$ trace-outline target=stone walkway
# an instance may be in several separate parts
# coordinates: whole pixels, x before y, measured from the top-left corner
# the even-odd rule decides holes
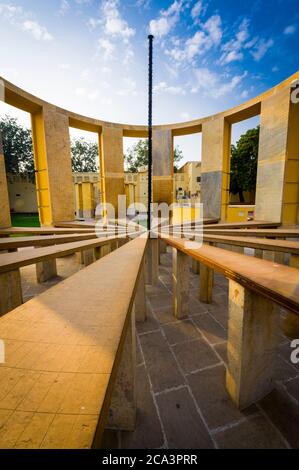
[[[189,305],[190,317],[186,320],[178,321],[172,316],[171,255],[168,253],[162,256],[162,264],[159,269],[159,285],[153,288],[147,285],[147,301],[148,317],[146,323],[137,323],[137,400],[138,404],[137,425],[135,432],[114,432],[106,431],[104,442],[105,448],[198,448],[299,448],[299,365],[295,366],[290,362],[290,348],[288,338],[282,337],[276,367],[276,389],[262,401],[241,412],[232,404],[225,390],[225,374],[227,327],[227,294],[228,284],[225,278],[219,275],[215,275],[213,303],[207,306],[197,300],[199,277],[190,272],[191,293]],[[58,271],[60,276],[41,285],[36,284],[34,265],[22,268],[22,277],[24,300],[28,300],[82,268],[74,255],[58,259]]]
[[[106,448],[192,448],[196,449],[213,448],[299,448],[299,366],[292,365],[289,358],[291,351],[287,338],[282,337],[276,368],[276,390],[262,401],[241,412],[233,405],[225,390],[225,369],[228,311],[227,300],[228,281],[222,276],[215,274],[213,303],[209,305],[197,301],[199,277],[190,272],[191,294],[189,305],[190,318],[179,322],[172,316],[171,273],[171,254],[164,254],[159,271],[159,285],[154,288],[147,286],[148,309],[148,317],[146,322],[137,324],[137,402],[138,406],[137,425],[135,432],[114,433],[106,431]]]

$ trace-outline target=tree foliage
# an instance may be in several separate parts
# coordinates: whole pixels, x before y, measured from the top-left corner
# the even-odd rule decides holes
[[[140,139],[136,144],[129,148],[124,156],[126,167],[128,172],[135,173],[137,172],[139,167],[143,166],[148,165],[148,139]],[[183,154],[179,146],[176,146],[174,150],[174,162],[177,163],[182,160]]]
[[[34,163],[32,139],[31,129],[27,129],[18,123],[17,119],[6,115],[0,121],[0,132],[2,136],[3,150],[5,159],[6,173],[18,174],[29,179],[34,182]],[[94,172],[98,171],[98,145],[83,138],[71,140],[72,166],[72,171],[77,172]]]
[[[15,174],[19,174],[32,180],[34,180],[34,164],[31,131],[18,123],[17,119],[6,115],[0,121],[0,131],[2,136],[3,150],[5,160],[5,164],[7,173]]]
[[[241,136],[236,145],[231,145],[230,178],[230,192],[233,194],[239,194],[240,202],[245,202],[243,192],[246,191],[255,191],[256,185],[259,138],[259,126],[249,130]]]
[[[99,171],[98,164],[99,160],[98,153],[98,145],[83,138],[73,139],[71,142],[72,164],[72,172],[95,172]]]

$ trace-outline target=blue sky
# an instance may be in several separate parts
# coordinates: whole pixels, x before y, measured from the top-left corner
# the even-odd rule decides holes
[[[150,31],[155,35],[154,50],[154,123],[158,124],[193,119],[214,113],[236,105],[262,92],[295,72],[298,67],[299,50],[298,45],[299,23],[298,0],[254,0],[250,2],[231,0],[180,0],[159,2],[155,0],[53,0],[49,1],[31,0],[8,0],[0,3],[0,44],[1,58],[0,75],[32,93],[58,105],[86,115],[112,121],[145,124],[147,119],[147,35]],[[194,135],[181,144],[187,159],[197,159],[199,139]],[[235,139],[245,127],[244,123],[234,133]],[[1,104],[0,112],[6,108]]]

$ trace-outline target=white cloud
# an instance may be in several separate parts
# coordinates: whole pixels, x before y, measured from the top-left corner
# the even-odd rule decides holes
[[[102,10],[104,26],[105,34],[113,36],[118,36],[127,39],[135,35],[135,30],[129,26],[127,22],[121,16],[120,12],[118,8],[119,0],[105,0],[102,5]]]
[[[170,86],[165,82],[163,81],[154,86],[153,91],[156,92],[161,92],[170,94],[175,95],[185,95],[185,90],[180,86]]]
[[[176,62],[189,61],[198,56],[209,50],[214,46],[219,45],[222,36],[221,23],[221,19],[219,15],[214,15],[207,20],[207,22],[202,25],[202,30],[196,32],[192,37],[187,39],[183,47],[175,47],[171,49],[166,49],[166,54],[173,58]]]
[[[203,27],[208,33],[209,34],[209,38],[211,39],[213,44],[217,45],[220,43],[222,36],[221,23],[221,19],[219,15],[213,15],[213,16],[209,18]]]
[[[274,43],[273,39],[269,38],[271,39],[266,40],[262,38],[256,43],[251,53],[255,61],[259,62],[264,56],[267,52],[273,45]]]
[[[136,83],[133,79],[129,78],[125,78],[123,81],[123,88],[122,88],[116,93],[120,96],[133,96],[137,95],[136,87]]]
[[[58,13],[60,17],[61,16],[64,16],[70,9],[70,4],[68,0],[61,0],[61,1]]]
[[[13,26],[18,29],[30,34],[35,40],[49,41],[53,40],[53,36],[49,33],[46,27],[40,25],[38,21],[31,19],[32,15],[28,12],[24,11],[22,7],[5,4],[0,4],[0,17],[8,21]]]
[[[105,60],[112,58],[115,48],[114,44],[108,39],[102,37],[98,39],[97,47],[98,45],[98,51],[103,54],[104,61]]]
[[[30,20],[27,20],[23,22],[22,27],[23,31],[25,31],[31,34],[36,40],[51,41],[53,40],[53,36],[49,33],[47,29],[39,24],[38,22]]]
[[[92,101],[96,100],[99,96],[99,91],[97,90],[92,90],[90,91],[83,87],[79,87],[75,89],[75,93],[78,97],[82,97],[86,98],[91,101]]]
[[[196,2],[191,11],[191,15],[193,19],[195,19],[201,14],[203,7],[202,1],[200,0]]]
[[[238,31],[234,39],[231,40],[222,46],[222,54],[220,58],[220,62],[222,65],[230,63],[236,61],[240,61],[243,59],[243,55],[242,48],[248,48],[248,43],[246,43],[249,38],[249,34],[248,30],[249,26],[249,21],[245,18],[241,23],[239,27]]]
[[[149,24],[149,30],[151,34],[158,38],[165,36],[172,30],[179,20],[180,14],[183,8],[183,0],[179,1],[175,0],[169,7],[167,10],[160,10],[160,16],[156,19],[152,19]]]
[[[247,75],[247,71],[242,75],[238,75],[234,76],[228,81],[222,80],[221,76],[211,71],[207,68],[199,68],[194,71],[196,82],[195,86],[191,90],[192,93],[196,93],[199,91],[203,91],[205,95],[215,99],[222,97],[227,95],[236,89],[238,85],[242,82],[243,78]]]
[[[191,120],[190,119],[190,114],[188,112],[184,112],[180,114],[180,118],[184,120],[185,121]]]
[[[61,63],[63,64],[59,64],[59,68],[62,70],[70,70],[71,68],[70,64],[66,63]]]
[[[284,30],[284,34],[287,35],[293,35],[296,31],[296,26],[292,25],[287,26]]]
[[[136,6],[140,8],[148,9],[150,5],[151,1],[152,0],[137,0],[136,2]]]

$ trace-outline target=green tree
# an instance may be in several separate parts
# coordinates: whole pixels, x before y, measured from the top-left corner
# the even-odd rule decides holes
[[[139,167],[143,166],[148,165],[148,139],[139,140],[136,144],[129,148],[124,156],[126,167],[128,172],[135,173],[137,172]],[[183,154],[179,146],[176,146],[174,152],[174,162],[177,163],[182,160]]]
[[[243,191],[255,191],[256,187],[257,169],[258,156],[259,134],[260,128],[258,125],[256,128],[248,130],[246,133],[241,136],[236,145],[231,146],[230,177],[230,192],[233,194],[239,194],[239,198],[241,203],[245,202]]]
[[[73,139],[71,142],[72,166],[72,172],[96,172],[99,170],[98,165],[99,158],[98,155],[98,145],[83,138]]]
[[[18,174],[25,176],[34,181],[34,163],[31,131],[18,123],[17,119],[6,115],[0,121],[0,132],[2,136],[3,150],[5,160],[5,164],[7,173]]]

